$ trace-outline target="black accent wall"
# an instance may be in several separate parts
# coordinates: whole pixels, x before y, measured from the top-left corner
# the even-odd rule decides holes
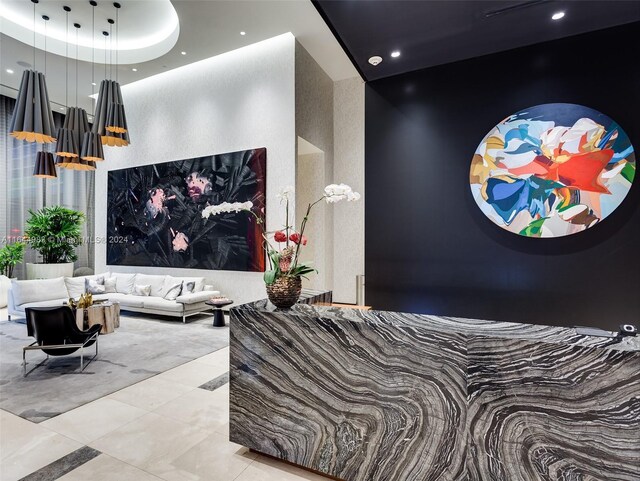
[[[637,174],[634,184],[623,204],[601,223],[579,234],[555,239],[525,238],[509,232],[492,223],[477,207],[469,187],[469,168],[474,151],[487,132],[508,115],[537,104],[560,102],[581,104],[597,110],[617,121],[629,136],[640,161],[640,22],[419,71],[368,83],[366,87],[366,189],[366,301],[376,309],[569,326],[584,325],[615,328],[624,321],[640,324],[640,178]]]

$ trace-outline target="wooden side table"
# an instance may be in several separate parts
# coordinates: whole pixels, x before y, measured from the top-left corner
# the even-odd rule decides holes
[[[84,330],[85,311],[86,311],[87,329],[96,324],[102,325],[101,334],[106,334],[113,333],[115,329],[120,326],[120,305],[116,302],[104,302],[106,303],[95,304],[87,308],[81,309],[76,309],[76,323],[81,330]]]

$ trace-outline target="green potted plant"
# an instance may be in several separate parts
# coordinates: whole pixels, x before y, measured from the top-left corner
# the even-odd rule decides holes
[[[42,257],[42,263],[36,264],[27,263],[27,279],[44,279],[65,276],[71,277],[73,273],[73,262],[77,260],[76,247],[82,243],[82,233],[81,228],[85,218],[83,213],[60,206],[43,207],[37,211],[29,211],[31,217],[27,220],[25,234],[29,246],[37,251]]]
[[[4,247],[0,249],[0,274],[12,280],[15,266],[23,262],[25,245],[23,242],[15,242],[13,243],[7,243]]]
[[[25,245],[23,242],[7,243],[3,248],[0,249],[0,308],[7,306],[7,293],[10,286],[10,279],[12,279],[15,266],[23,261]]]

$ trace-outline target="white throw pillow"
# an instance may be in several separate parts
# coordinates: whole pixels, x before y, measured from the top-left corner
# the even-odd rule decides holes
[[[164,296],[163,295],[164,299],[169,300],[175,300],[181,293],[183,284],[181,282],[177,284],[168,289]]]
[[[196,292],[195,291],[195,282],[193,281],[188,282],[184,281],[183,284],[182,291],[182,295],[192,293]]]
[[[180,277],[177,279],[182,281],[186,284],[188,282],[193,282],[194,284],[194,288],[192,292],[199,292],[203,290],[205,282],[205,278],[203,277]]]
[[[150,296],[151,292],[151,286],[149,285],[142,285],[134,284],[133,294],[137,296]]]
[[[104,278],[104,286],[105,288],[104,293],[116,293],[117,291],[116,287],[117,285],[117,278],[115,277]]]
[[[85,292],[95,295],[101,294],[105,294],[104,278],[100,276],[92,279],[87,277],[85,280]]]
[[[163,297],[165,292],[164,290],[166,275],[157,275],[137,274],[135,282],[138,285],[148,285],[151,287],[151,291],[150,295],[156,297]]]

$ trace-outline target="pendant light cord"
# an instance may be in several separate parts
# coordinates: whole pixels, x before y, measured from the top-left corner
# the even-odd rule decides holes
[[[33,69],[35,72],[36,68],[36,2],[33,2]]]
[[[66,51],[65,58],[65,108],[68,108],[68,51],[68,39],[69,21],[68,23],[69,12],[65,10],[66,12],[66,23],[65,46],[65,53]]]
[[[78,91],[79,87],[78,82],[78,49],[79,51],[78,39],[79,27],[76,27],[76,48],[75,69],[75,106],[78,107]],[[77,23],[73,26],[78,25]]]
[[[93,99],[93,95],[95,94],[95,39],[95,7],[92,3],[92,103],[93,108],[92,111],[94,118],[95,123],[95,99]]]
[[[118,78],[119,74],[118,69],[119,61],[118,63],[119,55],[119,9],[120,8],[116,7],[116,82],[118,82]]]

